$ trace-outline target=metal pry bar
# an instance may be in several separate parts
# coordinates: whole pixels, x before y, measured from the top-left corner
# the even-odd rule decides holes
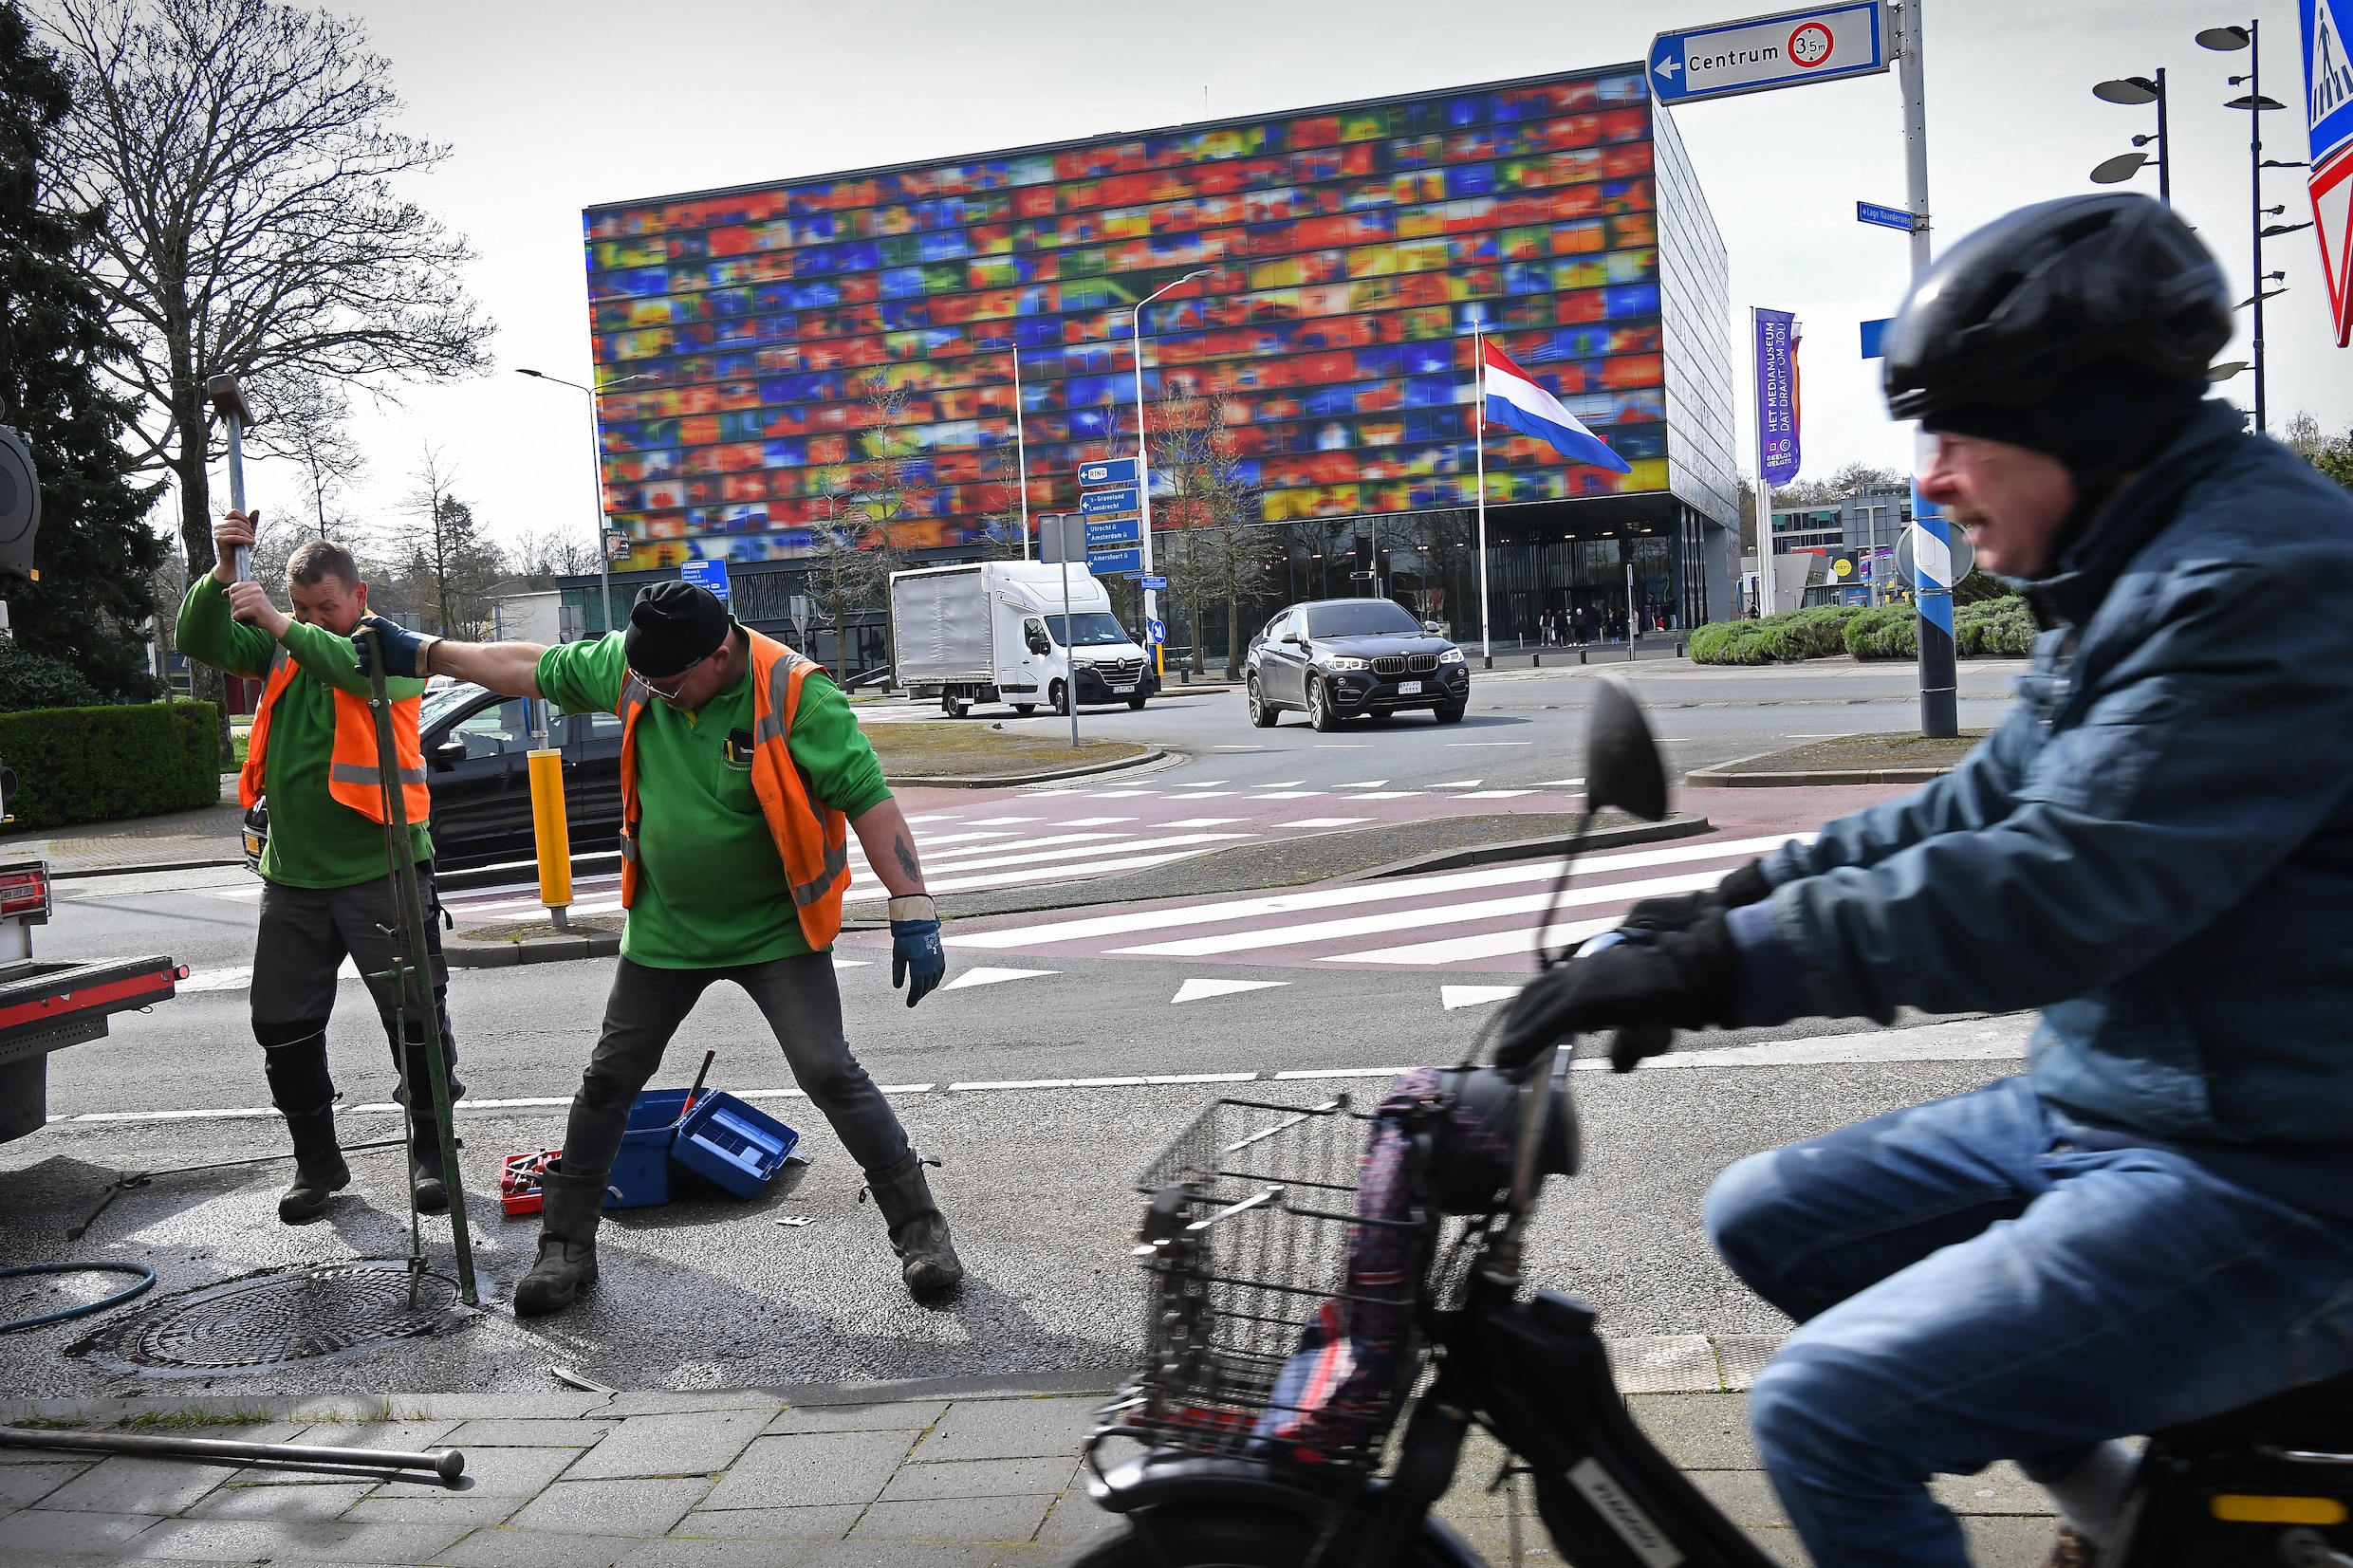
[[[225,374],[213,377],[207,381],[207,394],[225,426],[227,434],[227,471],[232,508],[248,518],[242,464],[242,439],[244,431],[253,420],[235,376]],[[233,551],[234,578],[240,581],[251,581],[250,545],[237,545]]]

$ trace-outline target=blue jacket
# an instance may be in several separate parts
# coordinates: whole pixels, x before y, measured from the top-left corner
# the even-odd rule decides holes
[[[2353,1145],[2353,498],[2271,440],[2241,434],[2235,409],[2209,402],[2029,593],[2045,624],[2015,708],[1956,769],[1916,793],[1832,821],[1811,846],[1787,846],[1767,862],[1771,927],[1794,963],[1802,1012],[1889,1018],[1901,1004],[1931,1011],[2043,1009],[2028,1056],[2034,1088],[2065,1110],[2157,1138],[2226,1143]]]

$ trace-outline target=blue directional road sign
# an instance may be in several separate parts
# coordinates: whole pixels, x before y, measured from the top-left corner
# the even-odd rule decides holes
[[[1144,576],[1139,579],[1139,587],[1151,591],[1165,591],[1169,585],[1167,578],[1163,576]]]
[[[1862,358],[1867,360],[1881,358],[1885,328],[1892,324],[1892,318],[1861,322],[1860,328]]]
[[[1090,552],[1088,560],[1089,571],[1098,576],[1139,572],[1141,568],[1141,547],[1123,548]]]
[[[1084,519],[1089,551],[1140,544],[1140,519],[1133,512],[1106,518],[1091,517]]]
[[[724,602],[731,600],[725,559],[691,559],[681,563],[681,581],[704,587]]]
[[[1131,484],[1125,487],[1085,491],[1081,494],[1081,511],[1083,515],[1095,516],[1107,514],[1139,512],[1140,505],[1139,487]]]
[[[1647,57],[1650,82],[1658,101],[1671,104],[1782,88],[1888,70],[1891,64],[1880,3],[1865,0],[1862,3],[1825,5],[1656,36]]]
[[[1135,485],[1138,480],[1136,458],[1122,458],[1099,462],[1081,464],[1078,470],[1079,482],[1083,489],[1115,485]]]
[[[1908,233],[1915,231],[1917,227],[1914,215],[1909,211],[1861,201],[1857,201],[1857,217],[1860,222],[1895,229]]]
[[[1164,644],[1166,640],[1166,629],[1163,622],[1156,618],[1149,618],[1146,622],[1147,643],[1153,645]]]

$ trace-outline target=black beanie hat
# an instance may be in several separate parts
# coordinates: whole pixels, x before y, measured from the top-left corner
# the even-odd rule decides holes
[[[1938,410],[1921,419],[1926,431],[1982,437],[2027,448],[2059,459],[2079,481],[2104,489],[2102,482],[2144,465],[2195,413],[2206,391],[2204,379],[2166,380],[2113,360],[2083,366],[2064,378],[2048,398],[2018,408],[1984,402]]]
[[[718,649],[728,634],[732,620],[725,605],[705,587],[671,580],[643,589],[633,603],[623,647],[629,667],[640,675],[659,679],[678,673]]]

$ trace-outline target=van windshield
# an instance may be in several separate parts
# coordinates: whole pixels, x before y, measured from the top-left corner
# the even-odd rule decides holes
[[[1407,611],[1390,600],[1367,600],[1357,602],[1315,605],[1307,613],[1309,634],[1315,637],[1338,637],[1419,634],[1420,626]]]
[[[1059,615],[1049,615],[1046,618],[1055,642],[1062,646],[1090,647],[1123,644],[1131,640],[1114,616],[1106,612],[1073,613],[1069,618]],[[1065,630],[1065,619],[1075,630],[1075,640]]]

